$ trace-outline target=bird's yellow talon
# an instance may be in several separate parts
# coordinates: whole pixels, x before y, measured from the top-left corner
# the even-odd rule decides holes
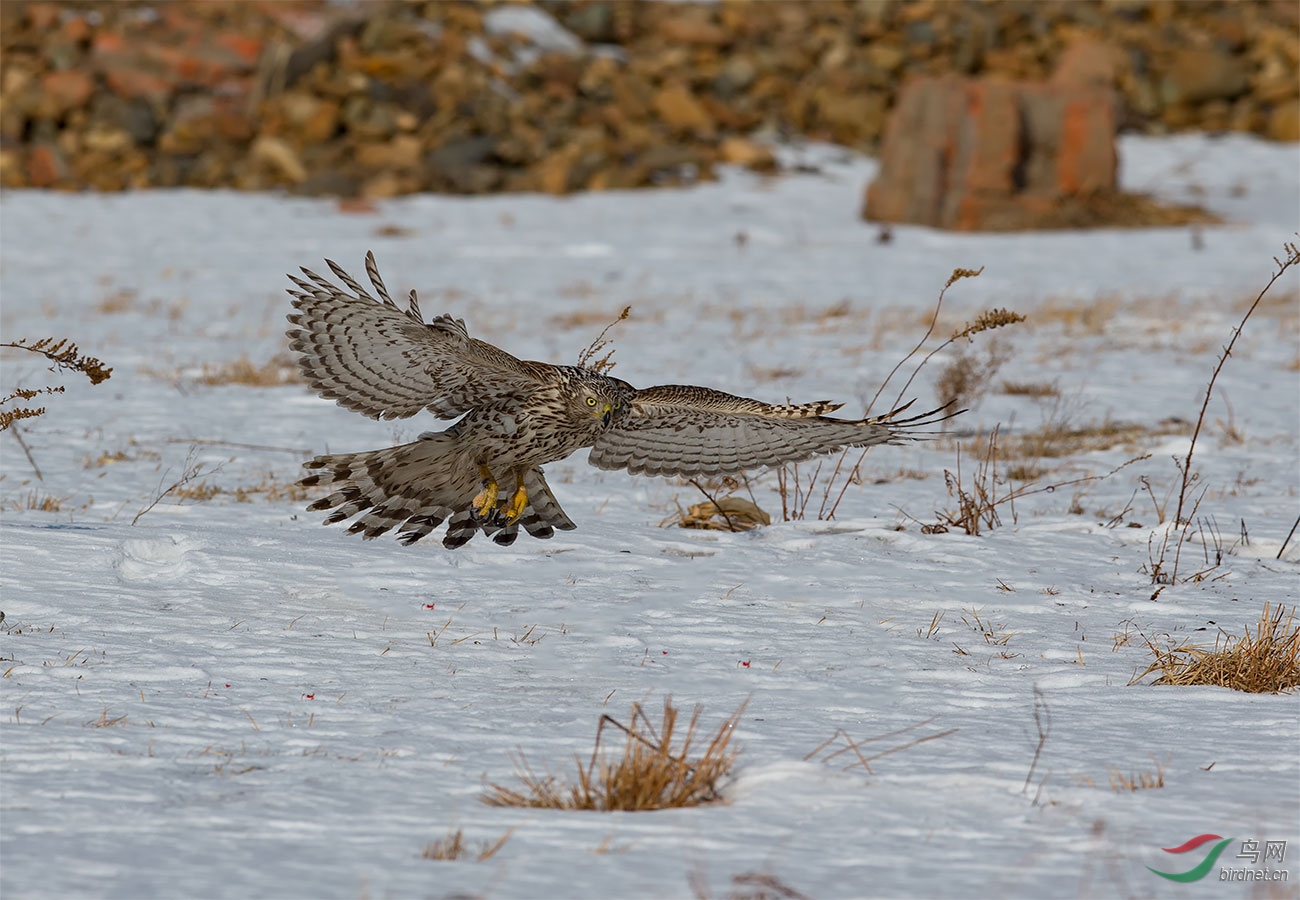
[[[502,524],[507,526],[516,522],[521,518],[528,503],[527,491],[521,482],[508,505],[501,511]]]
[[[499,497],[499,486],[486,466],[479,465],[479,471],[482,478],[483,489],[473,498],[472,503],[475,513],[480,519],[485,519],[496,511]]]

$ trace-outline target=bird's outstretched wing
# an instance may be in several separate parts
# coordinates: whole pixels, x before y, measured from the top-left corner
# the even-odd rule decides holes
[[[303,267],[305,279],[289,275],[296,288],[287,289],[297,311],[287,317],[292,326],[287,333],[305,379],[321,396],[375,419],[406,418],[426,409],[443,418],[452,418],[511,393],[535,390],[548,365],[523,361],[488,343],[470,337],[463,321],[443,314],[425,325],[414,290],[410,294],[406,311],[393,302],[379,274],[373,253],[366,253],[365,268],[379,299],[375,298],[334,261],[325,261],[347,290]]]
[[[845,448],[897,443],[926,436],[923,429],[960,413],[950,404],[924,414],[900,418],[910,403],[878,417],[856,421],[825,416],[841,406],[827,401],[800,405],[772,405],[706,388],[680,385],[661,385],[637,392],[627,413],[595,442],[588,460],[601,469],[625,469],[634,474],[693,477],[734,474],[750,469],[799,461]]]

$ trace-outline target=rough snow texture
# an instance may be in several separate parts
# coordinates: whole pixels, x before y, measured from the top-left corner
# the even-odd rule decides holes
[[[1216,875],[1182,886],[1150,874],[1192,867],[1161,850],[1203,833],[1289,843],[1290,890],[1299,876],[1297,697],[1127,685],[1149,658],[1135,630],[1211,643],[1220,627],[1239,634],[1266,602],[1297,603],[1297,547],[1274,559],[1297,511],[1297,279],[1287,277],[1248,326],[1218,384],[1194,461],[1227,556],[1209,580],[1154,591],[1142,569],[1159,519],[1139,477],[1166,503],[1217,353],[1298,224],[1297,150],[1233,137],[1122,141],[1126,185],[1221,210],[1233,224],[1207,229],[964,236],[898,226],[887,244],[854,217],[872,162],[821,147],[797,154],[820,171],[767,180],[739,173],[691,190],[572,197],[408,198],[370,215],[341,213],[331,201],[226,193],[6,194],[1,247],[4,339],[67,335],[116,369],[98,388],[7,353],[0,388],[58,382],[69,388],[22,430],[45,480],[40,483],[13,436],[3,435],[0,685],[4,897],[602,897],[726,895],[742,873],[767,873],[809,896],[1224,896]],[[427,315],[448,311],[518,355],[567,363],[627,303],[635,312],[616,329],[618,375],[636,384],[692,381],[777,402],[838,398],[855,413],[909,346],[953,267],[987,267],[951,290],[945,330],[995,305],[1031,316],[997,335],[1013,356],[959,427],[1027,431],[1054,415],[1074,423],[1169,423],[1120,446],[1061,459],[1046,481],[1103,473],[1144,452],[1152,455],[1107,480],[1032,496],[987,536],[923,535],[918,525],[950,505],[941,472],[956,463],[951,442],[874,449],[832,523],[808,520],[734,534],[657,527],[694,488],[595,470],[580,455],[547,471],[578,531],[503,549],[478,539],[460,551],[351,538],[289,500],[234,502],[235,488],[296,479],[303,455],[381,447],[439,425],[429,418],[377,424],[312,396],[305,387],[204,386],[203,368],[246,356],[259,366],[283,350],[286,273],[329,257],[355,269],[372,247],[392,289],[419,288]],[[523,811],[483,806],[483,778],[512,785],[512,751],[540,770],[566,771],[590,749],[598,717],[642,699],[655,711],[666,693],[713,725],[750,697],[739,731],[740,763],[725,805],[636,815]],[[872,772],[803,758],[838,729],[864,740],[931,719],[909,733],[863,746],[874,753],[951,728],[955,733],[876,760]],[[460,827],[472,843],[512,835],[489,862],[422,859],[427,844]],[[189,452],[203,483],[228,491],[204,502],[166,498],[132,525],[134,516],[183,472]],[[1050,708],[1051,730],[1030,783],[1035,687]],[[1110,771],[1151,772],[1164,766],[1163,789],[1113,792]],[[1059,402],[1000,393],[1000,381],[1059,383]],[[961,621],[973,612],[1012,636],[995,647]],[[910,390],[928,404],[948,353],[932,362]],[[779,519],[780,504],[769,476],[754,494]],[[58,513],[20,508],[49,495],[62,500]]]

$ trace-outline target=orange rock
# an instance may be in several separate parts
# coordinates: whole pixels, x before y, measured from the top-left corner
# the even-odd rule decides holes
[[[47,2],[32,2],[27,4],[25,11],[28,23],[35,29],[42,31],[49,29],[58,21],[60,14],[59,4]]]
[[[260,58],[263,47],[263,41],[258,37],[232,31],[219,33],[214,40],[217,46],[231,52],[248,67],[254,67]]]
[[[731,43],[731,34],[727,29],[692,15],[684,15],[665,19],[659,23],[658,32],[665,39],[683,44],[721,47]]]
[[[44,104],[54,117],[61,117],[70,110],[82,108],[89,102],[95,87],[94,82],[90,75],[82,70],[69,70],[47,72],[41,79]]]
[[[56,147],[48,144],[36,145],[29,153],[27,161],[27,181],[30,186],[40,188],[54,187],[68,175],[67,163],[62,154]]]
[[[678,133],[692,133],[703,137],[712,135],[714,131],[714,123],[706,109],[681,82],[673,82],[661,89],[654,97],[654,108],[667,126]]]
[[[0,186],[7,188],[25,187],[21,154],[16,150],[0,150]]]
[[[723,140],[718,147],[720,160],[725,163],[744,166],[757,171],[769,172],[776,171],[777,163],[772,150],[768,147],[743,138],[731,137]]]
[[[92,29],[88,21],[83,16],[73,15],[64,22],[62,30],[64,37],[71,42],[77,44],[82,44],[90,38]]]
[[[260,136],[251,144],[249,158],[264,165],[291,183],[297,183],[306,179],[307,173],[299,156],[287,143],[276,137]]]
[[[1120,51],[1110,43],[1085,38],[1075,41],[1063,52],[1050,79],[1050,84],[1068,87],[1077,87],[1093,85],[1111,88],[1116,84],[1120,65]]]
[[[878,176],[867,189],[864,217],[875,221],[916,223],[960,230],[1026,228],[1049,222],[1058,203],[1117,188],[1114,93],[1102,87],[1073,87],[953,77],[918,78],[905,85],[887,126]]]
[[[1275,106],[1268,119],[1267,128],[1267,135],[1271,140],[1290,142],[1300,141],[1300,100],[1293,99]]]
[[[105,68],[104,74],[105,82],[112,91],[120,96],[128,99],[141,98],[160,104],[166,103],[170,98],[174,90],[174,85],[170,80],[128,64],[114,64]]]

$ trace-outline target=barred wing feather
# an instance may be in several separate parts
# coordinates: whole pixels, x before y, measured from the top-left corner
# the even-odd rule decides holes
[[[824,416],[839,406],[826,401],[800,405],[773,405],[704,388],[667,384],[638,391],[627,414],[597,440],[590,453],[589,462],[602,469],[625,469],[634,474],[693,477],[734,474],[751,469],[795,462],[850,447],[864,447],[916,439],[928,433],[920,430],[955,415],[950,405],[912,418],[898,418],[909,404],[882,416],[857,421]]]
[[[378,300],[333,261],[325,261],[347,290],[303,267],[304,278],[289,276],[295,287],[288,290],[297,311],[288,317],[292,327],[287,333],[305,379],[320,395],[374,419],[406,418],[426,409],[443,418],[452,418],[506,394],[535,390],[543,364],[522,361],[490,344],[470,337],[462,320],[442,315],[425,325],[414,290],[410,292],[407,310],[400,309],[390,296],[380,276],[372,253],[366,255],[366,270]]]

